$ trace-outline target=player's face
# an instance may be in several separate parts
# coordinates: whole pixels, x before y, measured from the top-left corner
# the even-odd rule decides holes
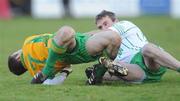
[[[96,25],[98,29],[103,30],[107,29],[112,26],[115,22],[113,21],[112,20],[109,16],[104,16],[106,17],[102,17],[102,19],[98,20]]]

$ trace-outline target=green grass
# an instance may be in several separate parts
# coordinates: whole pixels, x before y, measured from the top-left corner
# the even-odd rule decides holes
[[[89,86],[85,85],[86,78],[84,73],[85,67],[93,63],[86,64],[76,65],[73,65],[74,71],[64,83],[63,85],[53,86],[33,85],[29,84],[31,78],[28,72],[19,77],[15,76],[8,71],[7,64],[7,58],[10,53],[18,49],[22,46],[23,42],[26,37],[36,33],[55,32],[60,26],[65,25],[70,25],[74,27],[76,31],[84,32],[95,29],[94,23],[94,19],[70,19],[48,20],[38,20],[22,17],[24,18],[18,18],[8,21],[0,21],[0,101],[118,101],[116,100],[125,101],[178,101],[180,98],[180,74],[173,71],[168,71],[164,76],[161,82],[155,83],[148,83],[140,85],[125,84],[121,82],[114,82],[112,83],[108,82],[100,86]],[[150,41],[159,45],[169,52],[178,59],[180,60],[180,27],[180,20],[175,20],[168,17],[148,17],[132,18],[128,18],[128,20],[132,21],[141,28],[144,33]]]

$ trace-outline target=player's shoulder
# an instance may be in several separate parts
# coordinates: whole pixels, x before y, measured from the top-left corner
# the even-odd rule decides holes
[[[126,20],[122,20],[122,21],[117,22],[117,24],[123,24],[121,25],[126,24],[133,24],[134,26],[134,23],[130,21]]]
[[[123,28],[136,27],[136,26],[133,22],[125,20],[121,20],[123,21],[120,21],[114,24],[114,26],[118,26]]]
[[[35,37],[33,38],[37,37],[48,36],[53,36],[53,34],[51,33],[37,33],[39,34],[34,34],[28,37]]]
[[[44,39],[44,38],[48,39],[53,37],[53,34],[49,33],[44,33],[42,34],[34,34],[26,38],[26,40],[31,40]]]

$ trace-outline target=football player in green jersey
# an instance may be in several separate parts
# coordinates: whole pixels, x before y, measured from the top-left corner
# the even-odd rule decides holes
[[[105,56],[111,59],[114,59],[116,56],[121,43],[121,39],[116,32],[109,30],[97,31],[84,34],[80,33],[76,33],[74,29],[71,27],[67,26],[63,26],[55,33],[50,44],[49,53],[47,58],[46,63],[42,71],[37,73],[32,80],[31,84],[36,84],[41,83],[49,77],[49,76],[54,75],[55,71],[54,70],[54,64],[57,62],[64,62],[68,64],[74,64],[85,63],[97,60],[99,57],[104,56]],[[112,34],[111,35],[111,36],[108,35]]]

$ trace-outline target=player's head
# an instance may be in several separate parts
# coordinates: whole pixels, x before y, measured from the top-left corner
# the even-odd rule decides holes
[[[104,10],[102,11],[96,16],[95,21],[96,25],[98,29],[103,30],[108,28],[114,24],[114,23],[118,21],[118,19],[117,19],[115,14],[114,13],[109,11]]]
[[[20,60],[20,56],[22,52],[21,48],[20,50],[17,51],[11,54],[8,58],[8,66],[10,71],[16,75],[20,75],[27,71],[22,64]]]

